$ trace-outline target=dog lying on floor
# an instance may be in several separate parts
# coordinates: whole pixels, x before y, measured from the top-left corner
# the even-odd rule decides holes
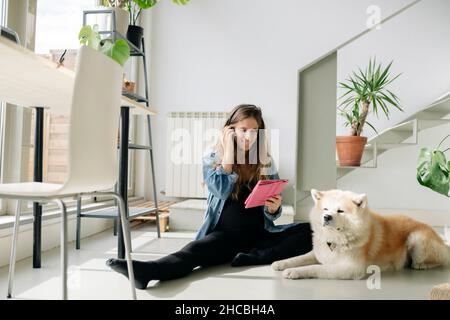
[[[405,216],[382,216],[369,211],[366,194],[359,195],[348,191],[333,190],[327,191],[312,190],[311,194],[315,204],[310,213],[310,220],[313,233],[313,250],[307,254],[274,262],[272,268],[279,271],[284,270],[282,276],[289,279],[308,278],[345,279],[361,279],[365,277],[367,268],[372,265],[378,266],[380,271],[401,269],[407,266],[416,269],[425,269],[450,264],[450,247],[443,240],[430,226]]]

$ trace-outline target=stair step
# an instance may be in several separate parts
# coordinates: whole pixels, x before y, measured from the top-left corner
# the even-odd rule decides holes
[[[378,150],[387,150],[397,148],[405,147],[414,145],[418,145],[415,143],[408,143],[404,142],[406,143],[385,143],[377,144],[376,146]],[[375,146],[374,144],[369,144],[365,146],[365,151],[369,151],[372,153]]]

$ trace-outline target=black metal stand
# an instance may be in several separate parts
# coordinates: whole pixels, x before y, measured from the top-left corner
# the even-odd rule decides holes
[[[34,182],[43,182],[43,158],[44,116],[44,107],[36,107],[35,122],[34,156]],[[38,203],[33,203],[33,214],[34,218],[33,227],[33,268],[41,268],[41,242],[42,206]]]
[[[128,162],[129,126],[129,107],[121,107],[121,136],[120,143],[119,178],[119,193],[123,199],[126,210],[127,210],[126,215],[128,217]],[[124,241],[123,237],[122,228],[118,228],[118,259],[125,259],[125,252]],[[119,216],[119,226],[120,224],[120,214]]]
[[[160,237],[159,210],[157,198],[155,173],[154,166],[150,116],[147,116],[147,121],[149,144],[147,145],[129,144],[129,129],[130,111],[128,106],[121,106],[121,129],[119,150],[120,152],[118,186],[118,192],[123,197],[127,211],[126,215],[129,220],[135,217],[156,213],[156,222],[158,239]],[[128,203],[128,153],[130,149],[139,150],[148,150],[150,159],[153,188],[153,195],[155,206],[151,208],[129,208]],[[101,218],[114,219],[114,234],[118,234],[118,258],[124,258],[125,253],[122,230],[117,226],[120,226],[117,202],[114,209],[104,209],[93,212],[81,213],[81,201],[79,201],[77,211],[77,230],[76,249],[80,248],[81,229],[80,219],[84,217],[93,218]],[[148,78],[144,38],[141,38],[142,47],[138,48],[121,34],[115,30],[100,31],[100,35],[109,35],[114,43],[119,38],[126,40],[130,48],[132,57],[142,57],[145,85],[145,98],[137,94],[124,91],[122,94],[127,97],[138,102],[145,102],[146,106],[149,107],[149,101]],[[86,25],[87,15],[92,14],[110,14],[113,22],[111,26],[115,27],[115,14],[113,10],[109,9],[104,9],[100,10],[85,10],[83,13],[83,25]]]
[[[151,129],[151,122],[150,115],[147,115],[147,121],[149,141],[149,153],[151,165],[152,178],[153,190],[153,194],[156,211],[156,221],[157,233],[159,239],[161,237],[160,230],[159,209],[158,205],[156,187],[156,182],[154,168],[153,149]],[[148,77],[146,60],[145,49],[145,45],[144,38],[142,38],[143,62],[144,75],[145,87],[146,100],[145,102],[147,107],[149,107],[149,98],[148,81]]]

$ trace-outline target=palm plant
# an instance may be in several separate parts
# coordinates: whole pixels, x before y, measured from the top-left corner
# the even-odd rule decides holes
[[[383,68],[381,63],[377,65],[375,57],[374,60],[370,59],[368,68],[364,72],[359,68],[358,73],[354,72],[345,82],[340,82],[340,88],[348,90],[338,99],[343,100],[339,107],[339,113],[346,119],[345,126],[350,126],[352,136],[360,136],[363,130],[365,124],[367,124],[376,132],[374,126],[367,122],[367,117],[371,111],[378,117],[379,108],[389,120],[390,107],[394,107],[401,111],[404,110],[400,107],[399,98],[386,87],[398,78],[400,74],[391,79],[390,70],[393,62],[391,61],[387,67]]]

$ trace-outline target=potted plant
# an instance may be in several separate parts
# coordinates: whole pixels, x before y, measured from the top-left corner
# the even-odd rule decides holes
[[[137,25],[139,17],[142,11],[142,10],[150,8],[157,4],[157,0],[129,0],[126,4],[128,10],[130,14],[129,24],[126,36],[129,41],[133,44],[140,50],[141,44],[141,40],[143,36],[143,29],[141,26]]]
[[[127,39],[132,43],[140,50],[141,45],[141,41],[143,34],[143,28],[137,25],[140,15],[142,10],[150,8],[156,5],[159,0],[126,0],[125,5],[130,14],[129,15],[129,21],[130,23],[128,27],[127,34]],[[190,0],[172,0],[172,2],[179,5],[183,5],[187,4]]]
[[[360,166],[362,155],[367,141],[367,137],[361,135],[366,124],[376,132],[376,129],[367,120],[368,114],[373,113],[378,117],[379,108],[389,120],[390,108],[394,107],[401,111],[403,111],[399,104],[399,98],[386,87],[399,77],[399,75],[392,78],[390,72],[393,61],[384,69],[381,63],[377,64],[375,59],[370,59],[369,64],[364,72],[359,68],[358,73],[354,72],[345,82],[339,82],[340,88],[347,90],[339,99],[343,100],[339,107],[339,114],[345,118],[345,126],[350,127],[351,131],[350,136],[336,136],[336,145],[340,166]]]
[[[121,35],[125,36],[127,32],[130,16],[129,12],[127,9],[126,5],[128,1],[129,0],[103,0],[103,6],[112,8],[113,11],[114,9],[116,20],[116,29]]]

